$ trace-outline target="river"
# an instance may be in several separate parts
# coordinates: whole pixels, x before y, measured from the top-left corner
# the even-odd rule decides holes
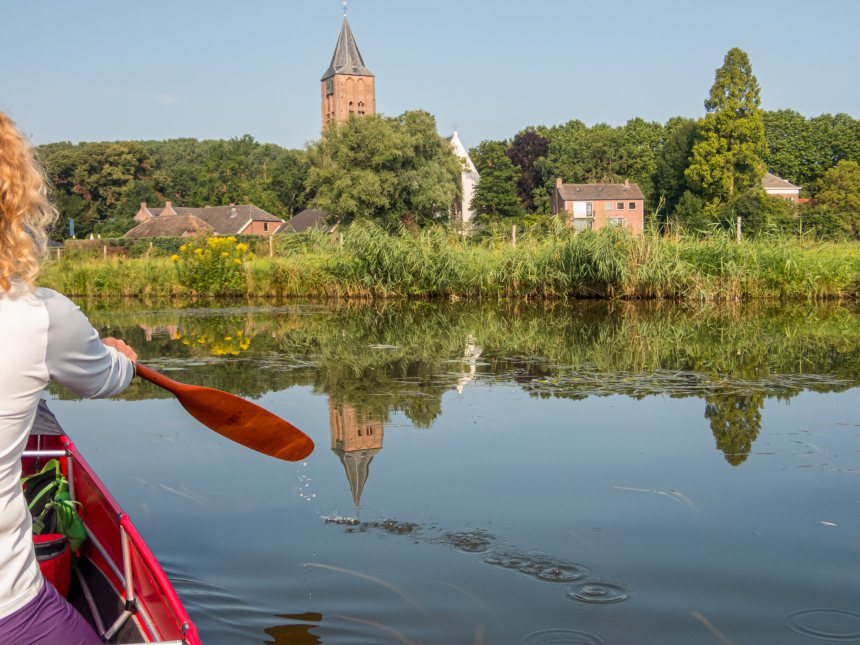
[[[860,642],[860,312],[856,307],[766,304],[693,306],[592,302],[519,305],[447,303],[328,303],[190,304],[180,308],[94,302],[81,304],[103,335],[122,336],[137,349],[142,361],[180,381],[215,387],[249,397],[311,435],[317,448],[304,462],[280,462],[237,445],[198,424],[168,394],[137,381],[119,399],[82,402],[60,388],[52,389],[50,406],[76,444],[128,512],[166,570],[207,644],[632,644]]]

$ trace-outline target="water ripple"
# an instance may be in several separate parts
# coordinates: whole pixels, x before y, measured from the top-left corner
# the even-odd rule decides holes
[[[581,579],[591,571],[584,565],[556,560],[545,556],[524,554],[516,552],[494,552],[483,558],[486,563],[515,571],[546,582],[573,582]]]
[[[821,608],[813,608],[792,612],[786,616],[786,626],[793,632],[816,639],[840,642],[852,642],[860,640],[860,613],[848,610]]]
[[[528,634],[522,638],[521,643],[524,645],[604,645],[604,641],[597,636],[583,631],[568,629],[543,629]]]
[[[631,591],[622,585],[608,581],[596,580],[588,580],[581,583],[568,587],[565,591],[566,597],[576,600],[588,603],[597,604],[606,604],[620,602],[625,600],[630,597]]]

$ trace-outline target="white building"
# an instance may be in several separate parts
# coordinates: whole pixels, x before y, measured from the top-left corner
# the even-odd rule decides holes
[[[472,229],[475,214],[472,208],[472,202],[475,192],[475,188],[480,176],[465,147],[455,131],[448,140],[454,148],[454,152],[463,163],[463,168],[461,175],[462,198],[456,201],[454,205],[454,218],[462,224],[464,229]]]

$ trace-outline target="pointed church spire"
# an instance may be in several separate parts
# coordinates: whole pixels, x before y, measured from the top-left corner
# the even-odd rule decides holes
[[[329,66],[321,80],[323,81],[337,74],[357,76],[375,76],[365,65],[345,15],[336,47]]]
[[[379,453],[381,449],[377,448],[348,452],[341,450],[333,450],[343,464],[349,484],[355,506],[359,506],[362,493],[369,475],[369,466],[374,456]]]

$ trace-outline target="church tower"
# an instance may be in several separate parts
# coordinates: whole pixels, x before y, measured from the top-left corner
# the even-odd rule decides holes
[[[333,124],[340,123],[346,120],[351,113],[360,116],[375,114],[375,77],[365,65],[354,38],[345,15],[335,50],[328,68],[321,79],[322,87],[322,126],[323,132]]]

